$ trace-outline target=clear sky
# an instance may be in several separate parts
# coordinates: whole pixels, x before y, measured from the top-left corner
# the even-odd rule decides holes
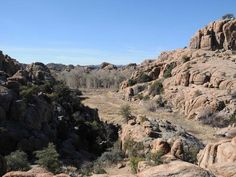
[[[0,50],[24,63],[29,63],[39,61],[46,63],[51,62],[69,64],[98,64],[104,61],[110,62],[116,64],[126,64],[131,62],[135,62],[139,63],[145,59],[154,58],[158,56],[160,51],[181,48],[188,45],[190,37],[200,28],[227,13],[234,13],[236,16],[236,0],[0,0],[1,7],[0,14]]]

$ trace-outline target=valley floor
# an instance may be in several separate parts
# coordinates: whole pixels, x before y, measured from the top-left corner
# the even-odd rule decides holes
[[[191,120],[186,119],[184,116],[177,112],[169,112],[166,110],[161,109],[156,112],[151,112],[146,110],[144,106],[138,101],[130,102],[123,100],[120,94],[113,91],[107,90],[103,90],[84,90],[83,93],[86,98],[83,102],[86,105],[92,108],[97,108],[101,119],[110,123],[118,124],[122,124],[123,117],[119,114],[119,110],[120,106],[126,104],[130,105],[133,115],[145,115],[148,117],[167,120],[175,124],[180,125],[188,132],[192,134],[202,141],[204,144],[220,140],[213,135],[218,130],[211,127],[204,125],[197,121]]]

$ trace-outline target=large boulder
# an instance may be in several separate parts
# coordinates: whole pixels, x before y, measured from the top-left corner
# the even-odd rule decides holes
[[[65,174],[60,174],[54,175],[53,173],[49,172],[46,170],[42,168],[38,167],[35,167],[30,170],[26,172],[19,171],[15,171],[6,173],[3,177],[70,177],[69,175]]]
[[[198,155],[198,163],[200,167],[210,170],[214,172],[216,176],[236,176],[236,137],[233,137],[235,138],[223,140],[216,143],[208,144]]]
[[[138,174],[137,173],[137,177],[215,177],[213,174],[193,164],[181,161],[173,161],[169,163],[153,167],[152,167]]]

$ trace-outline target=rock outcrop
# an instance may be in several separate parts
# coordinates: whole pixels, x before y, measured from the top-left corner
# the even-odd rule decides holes
[[[202,147],[203,149],[203,144],[196,138],[187,132],[182,128],[180,126],[174,125],[169,122],[155,119],[148,119],[141,116],[137,118],[129,121],[128,124],[123,124],[120,135],[123,150],[128,154],[133,150],[138,150],[138,153],[145,156],[150,153],[153,154],[157,153],[170,154],[174,157],[177,158],[188,161],[190,161],[193,159],[189,159],[189,155],[193,152],[198,152]]]
[[[223,140],[216,143],[210,144],[207,145],[198,155],[198,162],[199,166],[205,169],[207,169],[211,171],[217,176],[223,176],[221,177],[229,176],[231,177],[236,176],[236,137],[233,137],[235,138]]]
[[[71,90],[63,84],[55,80],[47,66],[42,63],[35,63],[22,67],[22,65],[9,57],[0,54],[0,142],[0,154],[4,156],[19,149],[27,153],[31,158],[34,151],[39,150],[47,146],[49,142],[54,143],[58,149],[62,161],[73,165],[74,161],[78,165],[77,159],[80,159],[80,164],[85,160],[90,160],[101,154],[107,148],[112,146],[112,142],[118,138],[118,127],[102,122],[99,118],[97,110],[84,106],[81,102],[81,92]],[[0,157],[0,174],[4,171],[4,167],[2,159]]]
[[[179,161],[174,161],[167,164],[160,165],[158,166],[152,167],[138,174],[137,173],[137,177],[215,177],[213,174],[197,166],[190,163]]]
[[[208,51],[200,49],[178,49],[178,50],[167,52],[163,52],[158,59],[146,65],[139,65],[136,70],[129,79],[121,84],[120,90],[126,100],[136,100],[147,96],[153,100],[156,95],[161,94],[160,89],[163,90],[162,96],[173,108],[178,110],[184,114],[187,118],[200,120],[205,123],[218,127],[223,127],[229,125],[230,121],[228,118],[236,113],[236,99],[235,95],[236,85],[236,57],[232,51]]]
[[[38,167],[35,167],[30,170],[26,172],[18,171],[10,172],[6,173],[3,177],[70,177],[69,175],[65,174],[60,174],[54,175],[46,170],[42,168]]]
[[[135,175],[105,175],[107,174],[101,175],[94,175],[91,177],[214,177],[216,176],[206,170],[203,169],[197,166],[190,163],[185,162],[181,161],[174,161],[167,164],[151,167]]]
[[[189,47],[192,49],[196,49],[213,50],[219,49],[232,50],[236,50],[236,19],[226,19],[224,20],[219,20],[212,23],[211,23],[204,28],[198,31],[191,40]]]

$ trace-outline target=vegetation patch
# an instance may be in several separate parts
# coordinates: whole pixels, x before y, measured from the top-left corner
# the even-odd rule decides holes
[[[27,154],[25,152],[18,150],[14,152],[13,152],[10,154],[6,156],[5,157],[7,164],[7,171],[26,171],[30,169],[30,163],[28,161]]]
[[[172,76],[171,71],[172,73],[172,71],[175,67],[175,63],[170,63],[172,64],[169,64],[163,74],[164,79],[165,78],[168,78]]]
[[[131,116],[131,107],[130,106],[126,104],[127,105],[122,105],[120,108],[120,112],[119,110],[120,115],[124,118],[126,122],[128,122]]]
[[[59,155],[56,150],[55,145],[51,143],[49,143],[47,148],[45,148],[42,150],[37,151],[35,152],[37,160],[36,163],[41,166],[49,170],[50,171],[55,173],[55,172],[59,171],[60,166],[59,159]]]
[[[154,96],[157,95],[162,94],[164,91],[163,85],[161,81],[159,80],[157,81],[156,81],[150,86],[149,91],[150,95]]]

